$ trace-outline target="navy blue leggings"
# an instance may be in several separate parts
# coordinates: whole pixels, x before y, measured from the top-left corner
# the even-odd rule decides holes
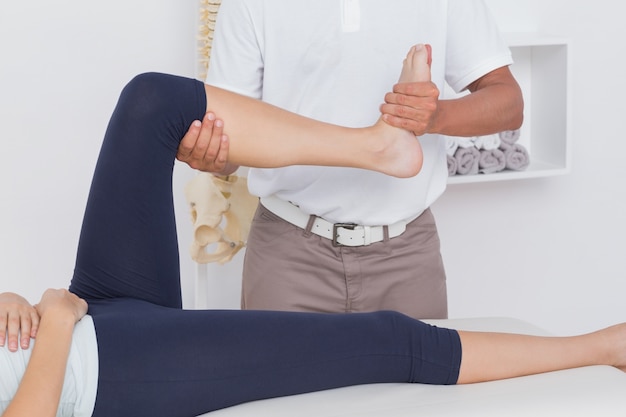
[[[457,381],[461,357],[460,339],[456,331],[434,327],[394,312],[347,314],[329,314],[247,311],[181,310],[181,303],[177,241],[172,194],[172,171],[179,142],[193,120],[203,118],[206,102],[204,85],[197,80],[152,73],[138,76],[125,87],[109,124],[94,175],[81,233],[75,272],[69,289],[87,300],[95,323],[99,354],[99,381],[94,416],[193,417],[206,412],[253,400],[308,392],[358,384],[393,382],[419,382],[433,384],[453,384]]]

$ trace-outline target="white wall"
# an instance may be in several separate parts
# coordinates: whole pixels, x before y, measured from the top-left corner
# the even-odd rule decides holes
[[[455,317],[482,316],[510,316],[530,320],[557,333],[581,332],[626,319],[622,237],[626,232],[624,187],[626,143],[621,139],[625,85],[621,42],[626,36],[615,1],[601,0],[591,3],[580,0],[487,0],[503,30],[539,30],[571,39],[573,89],[572,130],[574,144],[572,173],[561,177],[511,182],[452,186],[435,206],[449,278],[450,314]],[[34,302],[44,286],[65,287],[72,273],[79,229],[91,175],[106,123],[123,84],[137,73],[155,70],[194,77],[196,0],[113,0],[97,3],[75,0],[51,2],[35,0],[28,2],[4,1],[0,7],[0,233],[0,288],[24,293]],[[189,233],[181,186],[193,174],[180,164],[176,176],[186,305],[192,305],[193,266],[185,254]],[[236,305],[236,269],[232,263],[225,268],[213,267],[219,273],[226,269],[229,276],[214,280],[215,304]]]
[[[3,1],[0,6],[0,145],[0,289],[21,292],[34,302],[44,287],[66,287],[72,274],[79,231],[91,177],[105,128],[121,89],[136,74],[148,71],[159,71],[194,77],[196,68],[196,0],[113,0],[98,2],[80,0],[34,1]],[[178,190],[192,170],[179,169],[176,176]],[[192,276],[191,264],[185,264],[186,276]]]
[[[489,4],[504,30],[535,30],[570,38],[571,48],[573,165],[571,174],[557,178],[451,187],[434,208],[440,230],[449,279],[450,316],[480,316],[503,315],[517,317],[540,323],[556,333],[584,331],[626,319],[623,235],[626,231],[626,193],[623,182],[626,177],[626,165],[623,160],[626,144],[621,138],[624,107],[622,98],[626,90],[626,82],[623,75],[624,58],[621,54],[626,33],[615,2],[608,0],[595,1],[533,0],[515,1],[489,0]]]

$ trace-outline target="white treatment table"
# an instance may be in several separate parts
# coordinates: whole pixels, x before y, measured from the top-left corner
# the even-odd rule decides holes
[[[610,366],[595,366],[492,382],[458,386],[437,386],[417,384],[372,384],[252,402],[205,414],[201,417],[364,417],[471,416],[489,417],[542,416],[626,417],[626,374]],[[427,322],[442,326],[468,330],[511,332],[542,335],[548,334],[539,328],[519,320],[502,318],[481,318],[479,319],[431,320]]]

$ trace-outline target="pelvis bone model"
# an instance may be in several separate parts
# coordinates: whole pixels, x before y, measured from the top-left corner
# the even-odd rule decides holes
[[[258,204],[258,199],[248,193],[246,178],[233,175],[226,177],[218,177],[208,173],[200,173],[187,184],[184,191],[191,212],[194,234],[190,250],[192,259],[199,263],[217,262],[221,264],[228,262],[246,243],[254,213]],[[208,246],[216,244],[215,252],[210,253]]]

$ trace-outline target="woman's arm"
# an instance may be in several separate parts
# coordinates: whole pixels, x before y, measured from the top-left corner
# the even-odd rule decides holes
[[[296,165],[340,166],[368,169],[399,177],[413,177],[421,170],[423,158],[420,144],[409,131],[392,127],[380,120],[375,125],[365,128],[349,128],[316,121],[249,97],[230,92],[205,84],[207,106],[213,113],[209,112],[202,123],[194,122],[191,130],[183,137],[178,150],[177,159],[188,164],[192,168],[215,173],[216,161],[224,167],[234,168],[238,165],[262,168],[273,168]],[[417,44],[407,54],[400,77],[401,83],[424,82],[430,81],[429,47]],[[221,119],[226,120],[230,129],[227,133]],[[214,114],[220,115],[220,119],[215,119]]]
[[[86,314],[87,308],[86,302],[66,290],[47,290],[36,308],[41,317],[37,341],[17,392],[3,417],[52,417],[56,416],[65,376],[65,372],[75,323]]]

